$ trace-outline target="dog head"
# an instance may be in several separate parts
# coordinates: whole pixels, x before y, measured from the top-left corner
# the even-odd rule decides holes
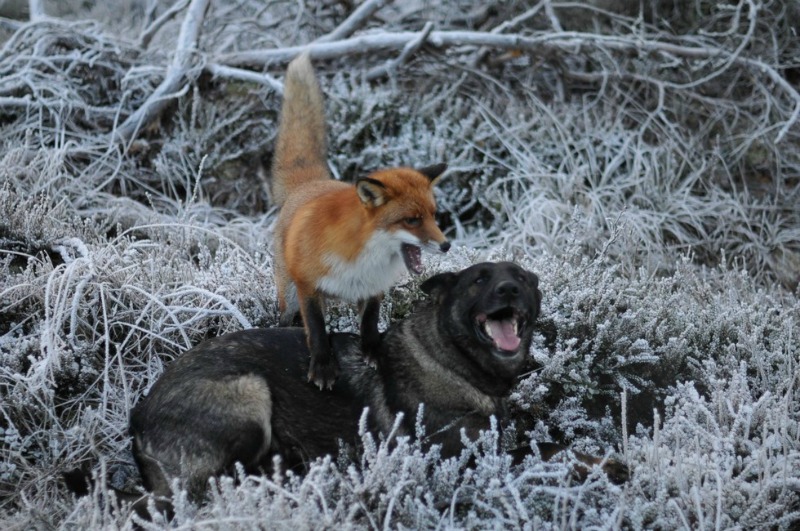
[[[444,273],[431,277],[421,285],[421,289],[430,296],[439,308],[439,324],[456,346],[485,372],[507,379],[516,377],[522,368],[530,347],[534,321],[540,312],[541,294],[538,288],[538,276],[510,262],[476,264],[457,273]]]

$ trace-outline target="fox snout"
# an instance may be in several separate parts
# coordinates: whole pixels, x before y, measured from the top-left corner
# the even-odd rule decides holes
[[[437,252],[444,253],[448,252],[451,247],[450,241],[446,239],[441,240],[443,241],[430,240],[424,243],[424,247],[431,252]]]
[[[451,244],[433,220],[431,220],[427,226],[427,237],[419,238],[424,242],[424,246],[431,252],[437,252],[446,253],[451,248]]]

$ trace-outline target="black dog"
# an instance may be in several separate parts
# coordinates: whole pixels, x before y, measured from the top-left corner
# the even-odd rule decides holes
[[[376,369],[365,365],[357,335],[332,334],[331,345],[343,370],[331,392],[322,392],[305,380],[309,357],[302,328],[253,329],[221,336],[202,343],[176,360],[132,411],[130,429],[133,440],[133,454],[141,472],[146,490],[167,497],[170,477],[186,477],[188,491],[197,496],[205,490],[208,477],[229,471],[237,461],[249,471],[269,470],[274,453],[282,456],[286,466],[301,464],[322,455],[338,453],[341,441],[356,446],[363,407],[369,407],[368,423],[372,431],[387,434],[399,412],[405,413],[402,427],[407,435],[414,435],[414,422],[420,404],[424,404],[424,422],[430,443],[441,444],[444,457],[458,454],[462,447],[460,429],[473,439],[490,426],[491,415],[501,420],[506,414],[505,398],[521,373],[530,347],[534,320],[538,317],[541,298],[536,275],[508,262],[477,264],[458,273],[442,273],[425,281],[420,288],[430,297],[407,318],[392,325],[382,337]],[[542,453],[545,457],[561,448],[551,446]]]

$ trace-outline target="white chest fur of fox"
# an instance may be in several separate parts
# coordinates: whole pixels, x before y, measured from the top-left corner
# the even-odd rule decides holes
[[[398,232],[377,231],[368,241],[355,261],[347,261],[334,253],[329,254],[322,259],[330,268],[328,274],[318,280],[317,287],[321,292],[351,302],[358,302],[381,294],[393,286],[407,272],[401,252],[401,244],[410,238],[398,238]]]

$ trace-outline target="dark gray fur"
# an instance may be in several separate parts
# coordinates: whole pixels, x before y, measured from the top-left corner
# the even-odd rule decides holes
[[[364,363],[358,336],[350,334],[331,334],[331,347],[343,371],[331,391],[321,391],[306,380],[309,356],[302,328],[253,329],[221,336],[199,344],[172,363],[131,413],[130,433],[133,437],[133,452],[147,489],[159,495],[169,495],[169,477],[184,477],[191,492],[202,493],[210,476],[229,471],[238,460],[251,472],[269,469],[274,454],[281,454],[287,467],[304,463],[318,456],[338,453],[340,440],[356,447],[358,423],[364,407],[369,407],[370,429],[387,434],[399,412],[405,413],[403,429],[411,436],[418,408],[424,402],[424,420],[430,443],[442,444],[445,457],[461,450],[460,428],[472,437],[489,426],[489,416],[505,417],[505,399],[520,374],[529,351],[533,323],[539,312],[541,296],[536,276],[512,263],[481,263],[459,272],[435,275],[421,286],[428,296],[409,317],[390,326],[380,342],[375,369]],[[476,316],[512,308],[519,314],[521,345],[515,353],[499,351],[492,342],[478,331]]]

